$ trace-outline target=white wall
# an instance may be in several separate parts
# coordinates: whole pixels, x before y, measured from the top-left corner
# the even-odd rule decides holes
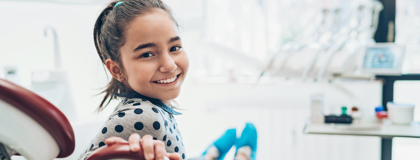
[[[0,76],[4,77],[3,67],[9,65],[17,65],[22,85],[29,87],[30,83],[30,74],[32,70],[47,69],[53,69],[53,40],[50,33],[48,37],[44,37],[44,26],[52,26],[57,30],[63,67],[69,74],[69,79],[74,96],[74,100],[79,117],[84,120],[92,120],[96,117],[91,115],[100,101],[100,96],[95,96],[106,83],[107,80],[100,64],[100,61],[94,48],[93,39],[93,28],[95,20],[103,5],[73,5],[53,3],[21,2],[0,2],[0,66]]]

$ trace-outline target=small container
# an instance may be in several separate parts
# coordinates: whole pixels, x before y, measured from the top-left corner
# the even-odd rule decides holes
[[[386,110],[385,112],[384,109],[382,105],[378,105],[380,106],[375,107],[375,114],[377,121],[377,123],[383,123],[384,121],[384,120],[388,118],[388,114]]]
[[[322,94],[314,94],[316,95],[311,95],[311,118],[310,118],[312,123],[323,123],[324,121],[323,107],[324,105],[324,95]]]
[[[375,112],[385,111],[384,110],[384,109],[382,105],[378,105],[380,106],[375,107]]]
[[[361,113],[357,107],[355,106],[354,105],[351,109],[351,116],[353,119],[355,124],[356,123],[360,123],[361,121],[361,117],[362,117]]]
[[[414,110],[415,105],[411,104],[405,104],[390,102],[387,103],[388,112],[388,116],[392,123],[398,125],[410,125],[413,120]]]
[[[385,111],[378,111],[380,112],[376,112],[376,117],[381,120],[384,119],[386,119],[388,117],[388,113]]]
[[[343,116],[347,115],[347,107],[346,106],[342,106],[341,109],[342,113],[340,114]]]

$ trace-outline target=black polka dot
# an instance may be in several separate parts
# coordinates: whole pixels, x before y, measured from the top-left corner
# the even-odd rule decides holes
[[[93,150],[92,149],[94,146],[94,144],[91,145],[89,150]]]
[[[142,130],[144,126],[142,122],[136,122],[134,126],[136,130]]]
[[[178,152],[179,150],[180,149],[176,146],[174,149],[175,152]]]
[[[105,134],[107,132],[107,128],[105,126],[102,130],[102,134]]]
[[[143,113],[143,110],[140,108],[138,108],[134,110],[135,115],[136,114],[140,114]]]
[[[168,126],[168,123],[165,119],[165,126]]]
[[[99,147],[101,147],[105,145],[105,143],[104,142],[100,142],[99,145]]]
[[[136,102],[138,103],[134,103],[133,106],[137,106],[141,104],[140,102]]]
[[[146,101],[148,99],[142,98],[141,97],[142,101]]]
[[[175,123],[173,126],[174,129],[176,129]]]
[[[152,108],[152,109],[155,113],[159,113],[157,109],[156,108]]]
[[[177,135],[176,136],[177,141],[179,141],[179,139]]]
[[[123,112],[119,112],[118,115],[120,117],[124,117],[125,115],[125,113]]]
[[[171,128],[170,127],[169,129],[172,134],[173,132]]]
[[[166,134],[163,138],[163,141],[166,141],[166,136],[167,138]]]
[[[165,115],[166,114],[165,111],[161,110],[161,112]]]
[[[169,140],[168,139],[167,144],[168,147],[171,146],[172,142]]]
[[[122,125],[118,125],[115,127],[115,131],[119,133],[123,131],[123,129],[124,129]]]
[[[185,158],[185,154],[183,152],[182,157],[184,160]]]
[[[170,118],[169,120],[172,122],[173,122]]]
[[[155,137],[153,137],[153,140],[157,140],[157,138]]]
[[[153,123],[153,127],[155,130],[159,130],[160,128],[160,123],[156,121]]]

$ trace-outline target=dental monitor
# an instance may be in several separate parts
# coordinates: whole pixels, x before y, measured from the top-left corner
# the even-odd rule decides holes
[[[405,50],[404,46],[392,43],[377,43],[377,44],[366,46],[364,49],[359,66],[361,73],[371,74],[378,75],[400,75],[401,73],[402,62],[404,55]]]

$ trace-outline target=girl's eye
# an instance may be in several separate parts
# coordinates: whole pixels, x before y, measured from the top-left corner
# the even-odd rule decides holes
[[[153,54],[151,53],[145,53],[141,55],[140,58],[147,58],[153,56]]]
[[[171,48],[170,51],[171,52],[180,50],[182,48],[179,46],[175,46]]]

